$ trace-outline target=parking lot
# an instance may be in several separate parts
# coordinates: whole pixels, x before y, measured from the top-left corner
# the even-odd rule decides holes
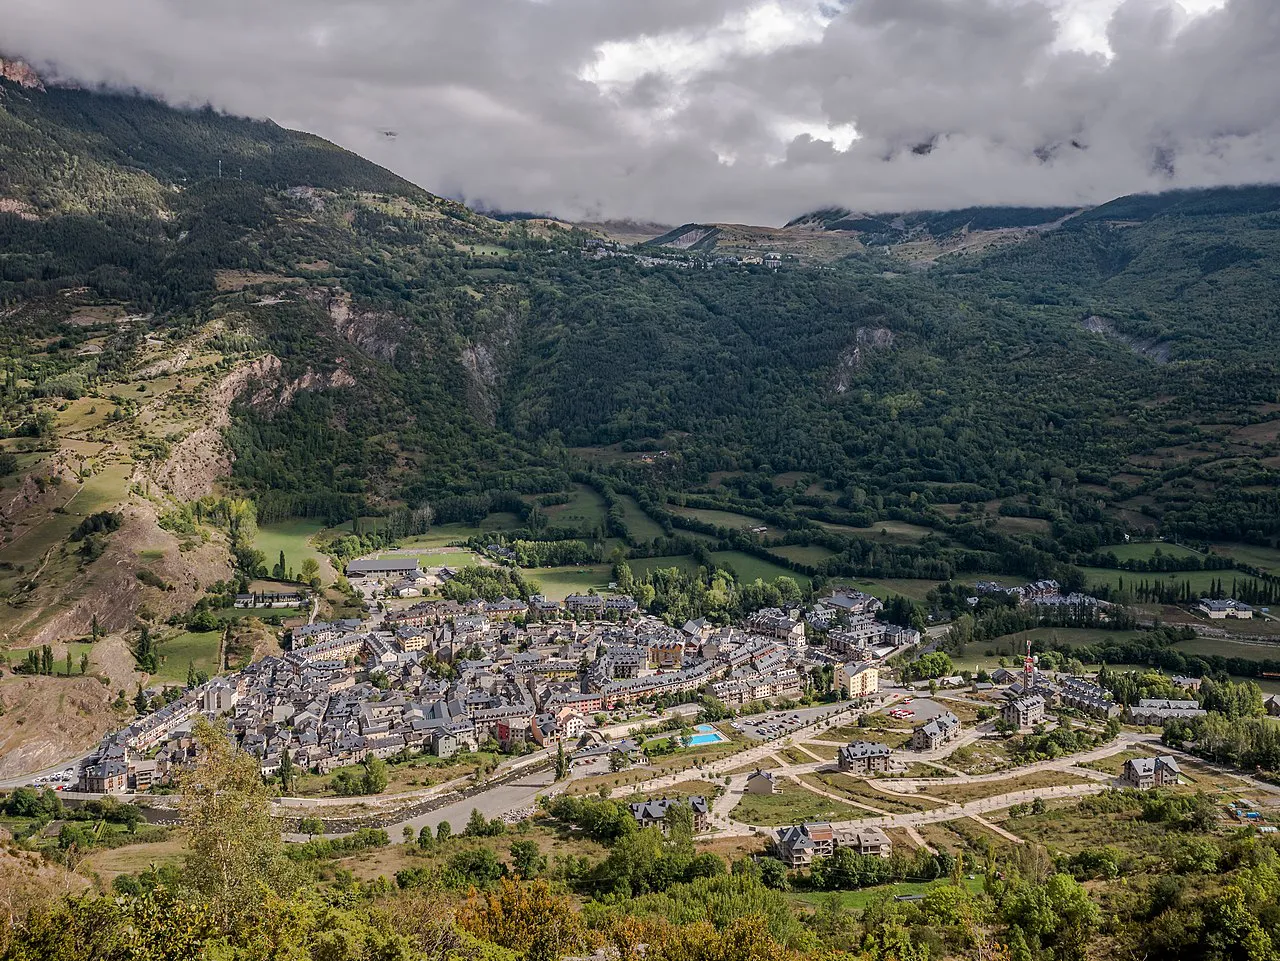
[[[812,724],[821,717],[842,710],[846,705],[829,704],[811,708],[800,708],[788,711],[772,711],[768,713],[743,717],[733,721],[731,726],[749,738],[764,741],[770,741],[789,735],[798,729]]]
[[[52,787],[56,790],[62,790],[75,784],[78,775],[74,768],[69,768],[59,772],[38,777],[30,782],[32,786],[41,787]]]
[[[908,697],[899,702],[885,712],[888,716],[910,722],[913,726],[926,722],[946,710],[946,706],[926,697]]]

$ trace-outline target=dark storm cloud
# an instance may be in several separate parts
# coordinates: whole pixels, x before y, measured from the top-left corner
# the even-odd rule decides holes
[[[140,0],[0,0],[0,47],[70,81],[140,88],[178,103],[213,105],[317,132],[387,165],[429,188],[504,209],[551,210],[563,216],[779,222],[807,209],[833,204],[878,210],[994,203],[1070,204],[1172,186],[1280,180],[1280,5],[1273,0],[1231,0],[1220,10],[1197,16],[1166,0],[935,0],[547,0]],[[1091,17],[1110,54],[1072,49],[1069,33]]]

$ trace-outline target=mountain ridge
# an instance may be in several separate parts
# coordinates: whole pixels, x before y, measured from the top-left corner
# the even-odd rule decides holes
[[[830,228],[850,216],[836,208],[781,228],[700,224],[679,256],[650,257],[651,248],[601,248],[601,233],[540,218],[497,222],[315,138],[273,125],[114,94],[0,84],[0,126],[18,161],[0,170],[0,236],[8,382],[4,392],[7,530],[0,532],[0,587],[23,644],[62,623],[80,631],[108,580],[102,560],[67,538],[88,509],[129,509],[153,530],[164,555],[137,567],[112,631],[180,616],[210,581],[161,535],[162,521],[207,538],[222,554],[221,580],[259,571],[250,546],[182,512],[193,495],[250,501],[260,523],[303,518],[329,526],[429,507],[442,522],[478,524],[490,516],[625,552],[691,551],[671,500],[694,496],[775,517],[788,538],[815,539],[819,522],[844,526],[806,573],[828,576],[896,569],[950,575],[979,563],[1061,574],[1078,548],[1128,530],[1231,539],[1280,536],[1280,506],[1253,490],[1273,477],[1268,405],[1280,383],[1267,351],[1275,344],[1275,188],[1214,189],[1160,198],[1119,198],[1041,231],[1045,208],[904,214],[887,251],[872,235]],[[638,539],[618,513],[558,524],[555,506],[594,484],[656,519],[662,536]],[[896,512],[953,531],[946,547],[872,546],[855,532]],[[1012,535],[961,522],[991,509],[1042,520]],[[134,523],[119,541],[146,549],[147,532]],[[779,492],[778,476],[810,478],[800,493]],[[68,621],[68,584],[86,584]],[[690,224],[647,239],[689,235]]]

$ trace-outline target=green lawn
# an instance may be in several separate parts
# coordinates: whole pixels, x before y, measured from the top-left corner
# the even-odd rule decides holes
[[[179,683],[185,683],[189,665],[193,663],[196,669],[205,671],[211,676],[220,672],[218,653],[222,637],[221,630],[200,633],[184,632],[171,639],[161,642],[159,649],[162,661],[152,680]]]
[[[720,551],[711,554],[717,563],[731,568],[742,582],[749,583],[759,578],[768,582],[783,576],[792,577],[802,588],[808,586],[811,578],[781,566],[745,553],[736,551]]]
[[[283,550],[287,567],[297,572],[306,558],[314,559],[320,565],[320,577],[324,584],[331,583],[336,573],[328,557],[320,552],[312,543],[312,538],[324,529],[324,523],[313,519],[295,519],[274,524],[260,526],[253,546],[263,552],[268,569],[274,568]]]
[[[750,825],[771,826],[795,824],[807,821],[842,821],[867,816],[867,812],[822,796],[794,785],[784,783],[773,795],[745,795],[733,810],[731,815],[733,819]]]
[[[407,555],[417,559],[423,569],[445,567],[457,568],[475,566],[482,563],[482,557],[473,551],[447,548],[424,548],[418,551],[411,548],[397,553],[381,553],[376,556],[382,559],[403,558]]]
[[[525,577],[538,585],[541,593],[553,600],[562,600],[571,593],[586,593],[590,588],[594,588],[599,592],[605,592],[611,577],[611,569],[607,564],[553,568],[542,568],[524,571]]]
[[[1002,515],[995,519],[995,528],[1004,533],[1015,536],[1021,534],[1045,534],[1051,532],[1052,526],[1049,521],[1039,518]]]
[[[1026,640],[1052,642],[1075,648],[1110,640],[1130,640],[1141,636],[1139,631],[1116,631],[1100,629],[1062,628],[1037,628],[1001,637],[984,644],[973,644],[974,648],[993,649],[999,654],[1022,656],[1025,652]]]
[[[792,561],[808,565],[817,565],[838,555],[835,552],[821,545],[786,545],[770,549],[771,553]]]
[[[220,622],[237,621],[246,617],[257,617],[263,619],[270,617],[277,617],[284,619],[310,615],[310,607],[242,609],[232,607],[215,609],[211,612]],[[265,590],[271,590],[284,587],[284,585],[273,583],[265,586]]]
[[[353,529],[358,526],[359,532],[364,533],[377,532],[385,522],[385,517],[369,515],[371,516],[362,516],[357,519],[357,524],[348,521],[332,527],[325,528],[323,532],[326,537],[338,537],[357,532]]]
[[[584,484],[575,484],[569,503],[542,508],[553,526],[576,528],[586,535],[604,528],[607,508],[602,496],[593,488]]]
[[[620,797],[625,797],[626,803],[632,803],[669,798],[687,798],[693,796],[699,796],[709,799],[713,798],[717,790],[724,787],[723,783],[715,783],[703,780],[689,780],[680,782],[652,793],[624,794],[620,793]]]
[[[671,556],[666,556],[628,559],[628,564],[636,576],[640,576],[654,570],[676,568],[689,573],[696,571],[698,567],[697,563],[691,556],[685,555]]]
[[[1273,573],[1280,573],[1280,549],[1251,545],[1227,543],[1216,543],[1212,545],[1213,553],[1228,556],[1241,563]]]
[[[838,905],[841,910],[863,910],[876,900],[888,894],[893,896],[922,895],[932,890],[950,885],[949,878],[926,882],[900,882],[850,891],[828,892],[794,892],[786,895],[795,905],[807,908],[816,908],[822,905]],[[974,894],[983,892],[984,878],[980,875],[971,880],[965,877],[961,884]]]
[[[866,540],[881,541],[886,543],[915,544],[931,534],[939,536],[937,532],[928,527],[895,520],[880,520],[865,528],[860,528],[822,521],[814,521],[822,528],[833,533],[845,534]]]
[[[733,512],[711,509],[681,507],[673,505],[668,505],[668,509],[675,515],[689,518],[705,523],[732,530],[739,529],[770,526],[765,520],[752,516]]]
[[[89,643],[77,642],[53,643],[54,656],[54,674],[60,676],[66,676],[66,652],[70,651],[72,660],[71,676],[80,676],[80,670],[79,663],[81,655],[88,652],[92,658],[93,645]],[[4,652],[10,664],[17,665],[25,659],[29,650],[35,650],[39,655],[41,648],[37,646],[30,648],[21,648],[9,649]]]
[[[832,581],[833,586],[851,587],[872,595],[883,600],[895,595],[899,595],[923,602],[928,593],[944,582],[936,580],[920,579],[885,579],[837,578]]]
[[[1123,773],[1125,763],[1129,760],[1149,756],[1148,752],[1136,749],[1130,749],[1097,760],[1086,762],[1080,766],[1118,776]]]
[[[480,752],[476,753],[465,752],[447,760],[427,755],[415,755],[404,761],[390,761],[387,766],[388,782],[386,793],[404,792],[430,786],[473,773],[481,764],[499,760],[501,756],[490,753]],[[294,795],[303,797],[316,796],[334,796],[332,786],[335,775],[341,770],[360,771],[359,765],[352,765],[323,775],[307,773],[299,777],[294,788]]]
[[[922,602],[926,599],[928,593],[944,582],[938,580],[924,579],[880,578],[873,579],[861,578],[837,578],[832,581],[833,586],[853,587],[883,600],[894,595],[899,595]],[[972,585],[978,581],[989,580],[1006,587],[1014,587],[1025,583],[1025,579],[1005,575],[982,572],[960,574],[954,579],[958,582]]]
[[[1122,582],[1127,589],[1132,589],[1144,581],[1149,584],[1160,582],[1179,588],[1186,582],[1190,582],[1192,593],[1207,592],[1221,579],[1228,588],[1232,579],[1248,579],[1246,575],[1231,570],[1219,571],[1187,571],[1164,573],[1136,572],[1099,568],[1084,567],[1082,570],[1089,586],[1108,585],[1113,589],[1118,589]]]
[[[1174,646],[1176,650],[1186,655],[1196,654],[1200,655],[1255,659],[1256,660],[1280,658],[1280,638],[1274,643],[1237,641],[1229,638],[1198,637],[1193,639],[1179,642]]]
[[[1177,558],[1198,558],[1204,555],[1180,545],[1156,541],[1145,542],[1132,542],[1125,544],[1109,545],[1098,549],[1099,553],[1113,553],[1119,561],[1137,560],[1149,560],[1157,554]]]
[[[434,548],[465,542],[472,537],[502,531],[522,529],[523,525],[516,513],[500,512],[488,515],[479,525],[456,523],[436,525],[427,533],[408,538],[401,542],[401,546],[410,547]],[[346,533],[347,530],[339,528],[338,533]]]
[[[624,521],[635,540],[639,542],[647,542],[664,535],[664,531],[660,524],[647,514],[635,499],[627,495],[620,495],[620,499]]]

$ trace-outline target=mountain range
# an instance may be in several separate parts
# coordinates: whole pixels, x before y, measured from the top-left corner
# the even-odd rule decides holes
[[[230,530],[189,518],[192,501],[247,500],[261,525],[295,518],[332,526],[429,506],[438,520],[527,530],[536,504],[551,532],[633,556],[686,554],[704,540],[738,544],[743,534],[691,521],[681,504],[772,518],[777,542],[744,544],[779,561],[781,542],[822,547],[790,565],[809,576],[989,570],[1068,575],[1084,554],[1127,533],[1267,544],[1280,535],[1278,405],[1280,188],[1267,186],[1121,198],[1096,208],[997,208],[895,213],[811,212],[780,228],[721,225],[566,224],[549,218],[491,218],[436,195],[325,141],[265,122],[172,107],[135,95],[51,87],[8,63],[0,84],[0,341],[4,356],[0,577],[6,641],[13,647],[182,617],[213,582],[259,573]],[[587,488],[601,493],[608,515],[557,524],[555,507]],[[933,538],[884,545],[868,534],[890,517],[938,532]],[[88,552],[76,531],[96,512],[121,513],[122,525]]]

